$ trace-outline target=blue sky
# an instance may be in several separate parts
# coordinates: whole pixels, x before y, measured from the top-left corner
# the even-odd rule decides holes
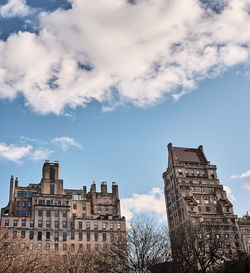
[[[245,0],[227,0],[222,8],[214,7],[217,1],[202,1],[204,5],[195,0],[182,6],[180,1],[164,1],[158,0],[150,1],[142,0],[129,4],[124,0],[116,1],[112,0],[104,7],[104,0],[100,0],[94,5],[89,1],[36,1],[13,0],[1,2],[0,10],[0,122],[1,126],[0,143],[0,207],[7,205],[10,175],[18,176],[22,185],[40,181],[42,164],[45,159],[60,160],[65,187],[76,188],[95,183],[118,181],[120,188],[120,195],[123,200],[124,212],[128,216],[140,212],[156,213],[161,218],[166,213],[162,194],[163,182],[161,176],[167,165],[167,145],[170,141],[176,146],[196,147],[202,143],[208,159],[218,167],[218,173],[222,183],[226,185],[236,213],[242,216],[249,208],[250,174],[249,170],[250,108],[249,31],[250,21]],[[229,22],[234,13],[234,28]],[[167,18],[171,13],[179,15]],[[193,15],[189,16],[191,8]]]

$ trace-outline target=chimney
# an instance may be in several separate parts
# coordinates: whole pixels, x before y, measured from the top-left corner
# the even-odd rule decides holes
[[[103,194],[107,194],[107,183],[106,182],[102,182],[101,185],[101,193]]]
[[[82,188],[83,193],[86,194],[87,190],[87,188],[88,187],[84,186]]]
[[[10,184],[9,197],[9,201],[11,204],[13,193],[13,189],[14,179],[13,174],[10,179]]]
[[[16,177],[15,180],[15,188],[19,187],[18,186],[18,177]]]
[[[96,192],[96,185],[94,180],[93,183],[92,183],[90,191],[92,192]]]
[[[116,182],[112,182],[112,194],[118,198],[119,198],[118,186]]]

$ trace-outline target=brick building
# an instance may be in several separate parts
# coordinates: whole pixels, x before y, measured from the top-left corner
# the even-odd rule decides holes
[[[216,166],[211,164],[206,157],[202,146],[194,148],[173,147],[171,143],[168,146],[168,165],[167,170],[163,173],[163,177],[165,186],[165,195],[166,205],[170,235],[174,234],[174,230],[186,221],[190,221],[194,224],[202,224],[209,225],[215,229],[217,238],[224,238],[227,245],[229,254],[225,256],[231,257],[236,250],[241,248],[239,228],[237,224],[237,217],[234,213],[232,204],[227,197],[227,195],[217,176]]]
[[[248,253],[250,256],[250,217],[247,212],[247,214],[242,217],[243,218],[238,218],[238,223],[240,230],[241,234],[241,238],[244,252]]]
[[[109,244],[114,240],[119,240],[125,237],[125,233],[126,227],[125,218],[121,216],[118,186],[114,181],[112,184],[112,193],[107,192],[107,182],[101,182],[101,191],[97,193],[95,183],[92,184],[89,193],[84,185],[81,190],[68,189],[64,189],[63,185],[63,181],[60,177],[60,165],[57,161],[53,163],[45,161],[42,171],[42,178],[40,183],[36,184],[30,184],[26,187],[20,186],[17,179],[11,177],[10,182],[9,202],[7,206],[1,209],[1,227],[7,228],[15,237],[22,240],[22,244],[26,247],[32,248],[53,249],[62,252],[68,249],[76,250],[82,248],[96,249],[100,247],[104,247]]]

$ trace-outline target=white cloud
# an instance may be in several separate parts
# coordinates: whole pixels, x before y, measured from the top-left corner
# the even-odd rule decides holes
[[[50,150],[42,148],[38,149],[35,148],[31,145],[27,145],[23,146],[12,144],[9,145],[5,143],[0,143],[0,158],[10,161],[18,163],[20,163],[25,159],[29,159],[35,161],[45,159],[47,159],[50,154],[54,152]]]
[[[0,16],[5,17],[14,17],[18,16],[21,17],[26,16],[30,13],[31,9],[26,4],[26,0],[10,0],[4,5],[0,6]]]
[[[232,191],[230,187],[225,185],[222,187],[224,187],[224,191],[225,190],[230,201],[236,201],[236,200],[235,196],[234,196]]]
[[[164,196],[163,192],[164,191],[159,188],[153,188],[149,193],[141,194],[134,193],[131,198],[125,198],[121,199],[121,203],[122,213],[126,218],[127,220],[131,220],[134,215],[139,214],[148,214],[154,216],[160,220],[161,221],[166,221],[167,219],[166,208]]]
[[[53,12],[40,14],[40,34],[35,34],[24,32],[20,32],[9,37],[7,41],[0,41],[0,98],[15,98],[20,92],[24,97],[27,105],[41,114],[53,113],[60,114],[68,107],[86,106],[92,99],[102,103],[105,110],[110,110],[122,103],[131,103],[140,107],[151,105],[161,100],[165,95],[171,95],[176,99],[197,87],[197,83],[204,78],[217,76],[230,67],[249,61],[250,27],[249,0],[225,0],[226,6],[220,13],[216,13],[202,6],[198,0],[139,0],[130,5],[127,0],[101,0],[97,1],[81,0],[71,0],[73,8],[68,10],[57,10]]]
[[[46,159],[50,158],[49,157],[53,152],[54,151],[44,148],[39,148],[41,149],[37,149],[32,152],[29,157],[31,160],[36,161]]]
[[[65,152],[69,147],[70,146],[74,146],[78,148],[82,148],[82,145],[72,138],[68,137],[57,137],[51,140],[51,141],[56,144],[59,145]]]
[[[0,158],[2,158],[10,161],[19,162],[24,158],[28,156],[31,152],[33,147],[30,145],[24,146],[8,145],[4,143],[0,143]]]
[[[249,191],[250,191],[250,170],[246,170],[248,171],[242,173],[239,175],[233,175],[229,177],[232,179],[243,179],[244,183],[244,187]]]

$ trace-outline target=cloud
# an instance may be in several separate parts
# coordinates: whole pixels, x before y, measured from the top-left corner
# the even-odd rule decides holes
[[[122,213],[126,218],[127,220],[131,220],[134,215],[139,214],[147,214],[151,215],[155,217],[161,221],[166,221],[167,219],[165,200],[164,197],[163,190],[159,188],[153,188],[149,193],[141,194],[134,193],[131,198],[125,198],[121,199],[121,203]]]
[[[65,151],[70,147],[68,146],[74,146],[78,148],[82,148],[82,145],[72,138],[68,137],[57,137],[53,139],[52,138],[52,143],[54,143],[58,145]]]
[[[239,175],[233,175],[229,177],[232,179],[243,179],[244,183],[243,184],[245,188],[249,191],[250,191],[250,170],[246,170],[248,171],[242,173]]]
[[[40,148],[42,149],[37,149],[32,152],[29,156],[30,159],[34,161],[42,160],[44,159],[48,159],[49,157],[53,152],[54,151],[44,148]]]
[[[232,191],[230,187],[225,185],[224,186],[223,185],[224,189],[227,193],[227,195],[230,201],[236,201],[236,200],[235,196],[234,196]]]
[[[32,110],[42,114],[52,113],[59,114],[65,113],[65,109],[70,108],[83,107],[94,100],[102,104],[104,110],[109,111],[122,104],[129,103],[139,107],[145,107],[159,102],[167,96],[172,96],[177,99],[195,89],[199,81],[205,78],[215,77],[232,67],[249,61],[250,27],[249,0],[206,1],[190,0],[140,0],[131,2],[126,0],[100,0],[96,1],[82,0],[71,0],[72,8],[67,10],[57,10],[53,12],[42,12],[39,16],[38,34],[26,32],[20,32],[12,35],[5,41],[0,41],[0,98],[15,99],[20,93],[24,98],[26,103]]]
[[[31,11],[30,7],[27,5],[25,0],[10,0],[4,5],[0,6],[0,16],[5,17],[23,17],[28,15]]]

